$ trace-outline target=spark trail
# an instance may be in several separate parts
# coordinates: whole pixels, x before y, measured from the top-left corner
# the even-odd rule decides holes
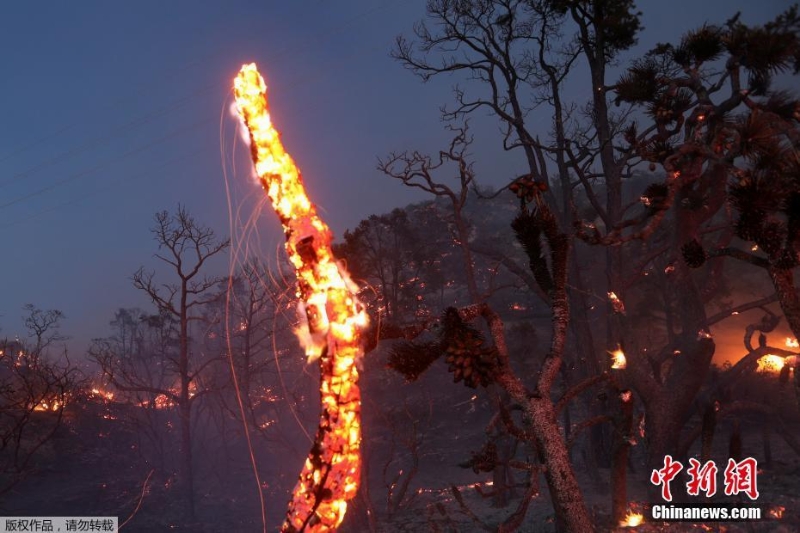
[[[335,258],[331,250],[332,235],[330,229],[317,215],[315,206],[307,196],[299,169],[284,148],[270,118],[265,83],[254,63],[243,66],[234,81],[234,92],[238,111],[249,132],[251,153],[257,175],[282,224],[286,240],[285,248],[295,269],[298,283],[297,296],[304,305],[307,321],[306,331],[297,332],[310,360],[318,359],[320,367],[321,416],[314,443],[295,487],[282,528],[283,532],[318,532],[335,531],[344,518],[348,501],[356,495],[360,474],[360,453],[361,431],[359,377],[355,362],[364,355],[360,335],[367,322],[366,310],[356,297],[357,289],[344,268]]]

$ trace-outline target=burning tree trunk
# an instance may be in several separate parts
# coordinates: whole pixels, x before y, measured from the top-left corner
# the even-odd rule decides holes
[[[366,325],[366,313],[356,297],[357,288],[332,254],[330,229],[317,215],[315,208],[306,195],[301,176],[291,157],[285,152],[277,132],[271,123],[266,96],[266,86],[253,63],[243,66],[233,84],[239,111],[249,131],[252,156],[259,179],[283,225],[287,252],[298,277],[298,295],[304,306],[307,322],[306,331],[298,331],[308,356],[320,362],[321,417],[314,443],[293,493],[282,531],[334,531],[344,518],[347,502],[355,497],[360,477],[360,394],[356,364],[363,353],[359,334]]]

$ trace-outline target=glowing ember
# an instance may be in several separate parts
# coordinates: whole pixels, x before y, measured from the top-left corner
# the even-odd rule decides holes
[[[343,520],[348,502],[355,496],[360,476],[360,394],[356,362],[363,354],[359,336],[367,321],[364,307],[356,297],[357,289],[342,266],[335,260],[331,248],[332,235],[328,227],[317,215],[315,207],[307,196],[299,170],[281,143],[278,132],[272,125],[268,109],[265,83],[253,63],[243,66],[233,84],[238,111],[249,131],[251,152],[258,177],[282,223],[286,239],[286,250],[298,277],[298,293],[306,319],[297,331],[309,359],[319,359],[321,378],[321,417],[314,444],[294,490],[282,531],[334,531]]]
[[[616,350],[608,352],[612,358],[612,369],[625,369],[627,364],[625,355],[622,349],[618,346]]]
[[[42,401],[38,404],[33,407],[33,410],[38,412],[49,411],[55,412],[62,408],[63,408],[63,404],[57,400],[51,401],[53,402]]]
[[[759,358],[757,372],[771,372],[773,373],[778,372],[784,367],[785,362],[783,357],[771,354],[769,354]]]
[[[800,348],[800,344],[797,339],[794,339],[790,337],[787,337],[785,343],[786,347],[791,348]]]
[[[644,522],[644,518],[642,514],[630,511],[623,520],[618,524],[622,527],[636,527],[640,525]]]
[[[608,297],[612,305],[613,311],[619,314],[625,314],[625,308],[623,303],[620,299],[615,292],[608,292]]]
[[[708,331],[704,329],[700,329],[697,334],[697,338],[698,340],[705,339],[712,339],[713,335]]]
[[[164,394],[159,394],[153,399],[152,403],[148,401],[142,402],[142,406],[148,407],[152,406],[158,409],[166,409],[174,407],[176,404],[171,398]]]
[[[769,516],[772,518],[777,519],[781,519],[785,510],[784,506],[777,505],[779,506],[772,507],[769,511]]]
[[[106,401],[113,401],[114,397],[115,396],[113,392],[106,391],[98,388],[91,388],[91,396],[93,397],[102,399]]]

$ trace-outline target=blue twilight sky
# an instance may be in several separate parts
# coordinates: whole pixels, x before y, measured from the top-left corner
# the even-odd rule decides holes
[[[108,334],[107,324],[117,307],[148,304],[131,285],[130,276],[139,266],[154,267],[155,244],[149,231],[155,212],[183,204],[200,220],[227,238],[230,219],[226,183],[232,192],[234,220],[247,220],[260,193],[252,179],[230,110],[230,82],[242,63],[256,61],[267,79],[274,119],[286,146],[302,169],[310,193],[337,236],[364,217],[423,198],[375,171],[376,157],[406,147],[436,152],[447,137],[439,120],[438,107],[449,100],[455,77],[423,84],[387,56],[397,33],[410,34],[414,22],[424,17],[424,0],[326,1],[157,1],[117,2],[84,0],[73,2],[4,2],[0,7],[0,241],[4,250],[0,268],[0,336],[22,334],[21,307],[27,303],[65,311],[64,331],[74,337],[74,349],[82,350],[91,338]],[[721,22],[740,9],[746,22],[765,22],[790,4],[784,0],[675,0],[668,2],[640,1],[645,29],[638,50],[643,51],[660,41],[675,40],[681,33],[706,21]],[[481,184],[502,184],[523,170],[519,156],[502,153],[495,120],[473,120],[475,164]],[[277,220],[268,210],[258,219],[258,242],[248,241],[271,255],[281,241]],[[588,97],[581,85],[569,94],[580,103]],[[227,272],[227,257],[213,266],[221,273]]]

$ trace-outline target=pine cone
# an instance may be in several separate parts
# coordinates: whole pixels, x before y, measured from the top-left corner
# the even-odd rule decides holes
[[[441,345],[445,346],[445,361],[448,365],[448,371],[453,373],[454,384],[463,380],[465,385],[475,389],[479,384],[485,387],[493,381],[497,358],[494,347],[486,347],[482,336],[479,331],[463,321],[454,308],[450,308],[445,311],[443,322],[444,327],[442,333]]]
[[[663,183],[652,183],[646,188],[642,196],[642,201],[651,213],[653,213],[662,210],[669,191],[667,184]]]
[[[707,256],[705,251],[700,243],[695,239],[684,244],[681,250],[686,264],[691,268],[700,268],[705,263]]]

